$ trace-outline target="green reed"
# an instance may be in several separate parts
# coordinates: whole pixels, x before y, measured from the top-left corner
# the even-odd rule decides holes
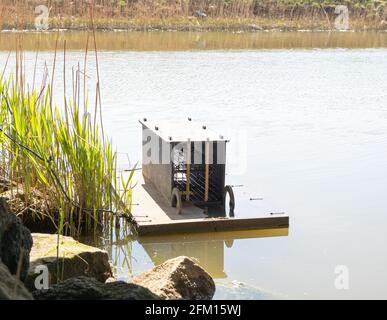
[[[11,205],[16,198],[23,204],[16,210],[23,220],[32,220],[36,223],[49,220],[57,229],[59,233],[75,235],[85,231],[89,231],[110,221],[117,215],[130,218],[131,194],[131,184],[132,174],[126,177],[120,176],[117,166],[117,155],[112,144],[101,132],[102,123],[95,120],[98,106],[89,112],[87,103],[81,108],[74,99],[65,98],[64,108],[53,103],[52,94],[53,90],[52,83],[37,91],[36,89],[29,90],[22,73],[22,59],[19,59],[15,73],[7,78],[0,74],[0,178],[6,182]],[[79,91],[80,81],[76,81],[75,91]],[[22,57],[17,51],[16,55]]]

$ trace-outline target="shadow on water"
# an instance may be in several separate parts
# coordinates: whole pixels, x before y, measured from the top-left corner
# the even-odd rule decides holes
[[[198,233],[186,234],[179,234],[164,236],[155,236],[137,237],[130,232],[128,227],[119,229],[111,229],[101,234],[82,238],[81,241],[90,245],[96,246],[107,251],[114,269],[115,276],[120,280],[129,281],[134,275],[147,270],[168,260],[180,256],[190,256],[214,278],[217,286],[217,292],[215,298],[220,299],[248,298],[261,299],[270,298],[270,294],[263,292],[256,288],[232,279],[228,279],[226,264],[226,251],[234,246],[237,240],[288,236],[288,228],[253,230],[234,232]]]

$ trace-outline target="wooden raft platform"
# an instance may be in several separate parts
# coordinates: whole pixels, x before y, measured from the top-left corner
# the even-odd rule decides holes
[[[283,214],[279,215],[274,215],[269,212],[250,212],[249,215],[257,213],[257,217],[238,217],[238,201],[240,201],[236,193],[236,206],[234,218],[210,216],[206,215],[202,209],[189,203],[183,203],[183,211],[181,215],[177,214],[176,208],[171,207],[169,203],[151,185],[145,184],[140,169],[134,173],[133,179],[135,186],[133,190],[133,200],[132,213],[134,220],[134,227],[139,236],[150,235],[158,235],[182,233],[203,232],[230,231],[252,230],[278,228],[287,228],[289,225],[289,217]]]

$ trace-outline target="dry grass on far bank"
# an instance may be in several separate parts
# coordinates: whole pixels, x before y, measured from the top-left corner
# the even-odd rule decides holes
[[[50,28],[79,29],[85,29],[90,27],[90,11],[94,19],[94,26],[99,29],[156,30],[202,31],[224,31],[269,30],[273,29],[290,30],[308,29],[313,30],[326,30],[333,29],[336,16],[335,9],[337,5],[346,5],[349,10],[349,21],[351,29],[360,30],[371,30],[387,29],[387,0],[327,0],[323,1],[301,0],[273,0],[269,1],[259,0],[159,0],[155,1],[147,0],[128,0],[124,1],[112,0],[78,1],[63,0],[53,1],[38,1],[32,0],[20,1],[3,0],[0,5],[0,25],[2,29],[34,29],[36,15],[34,10],[37,5],[46,5],[49,9],[49,20]],[[206,17],[194,17],[197,11],[204,12]]]

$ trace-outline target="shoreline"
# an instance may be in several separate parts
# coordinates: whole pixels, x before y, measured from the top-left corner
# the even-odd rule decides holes
[[[128,28],[129,29],[115,28],[99,28],[94,30],[97,32],[133,33],[229,33],[233,34],[248,33],[256,34],[263,33],[274,33],[278,32],[283,33],[387,33],[387,29],[349,29],[345,30],[331,29],[280,29],[276,28],[259,30],[257,29],[232,29],[228,30],[224,29],[191,29],[187,30],[181,29],[158,29],[154,28],[150,29]],[[38,33],[40,34],[60,32],[81,32],[92,31],[91,29],[85,28],[51,28],[47,30],[39,30],[32,28],[27,29],[1,29],[0,33]]]
[[[66,16],[61,18],[50,18],[48,31],[81,31],[94,30],[99,31],[132,32],[229,32],[233,33],[252,32],[387,32],[387,21],[366,20],[359,18],[351,18],[348,29],[343,30],[335,28],[335,19],[309,19],[305,18],[297,19],[284,18],[280,19],[272,18],[214,18],[208,17],[204,19],[187,17],[182,17],[162,19],[161,18],[123,19],[95,19],[92,26],[89,20],[83,18]],[[47,30],[38,30],[33,21],[27,21],[17,27],[14,23],[2,24],[1,28],[1,32],[8,31],[36,31],[41,32]]]

